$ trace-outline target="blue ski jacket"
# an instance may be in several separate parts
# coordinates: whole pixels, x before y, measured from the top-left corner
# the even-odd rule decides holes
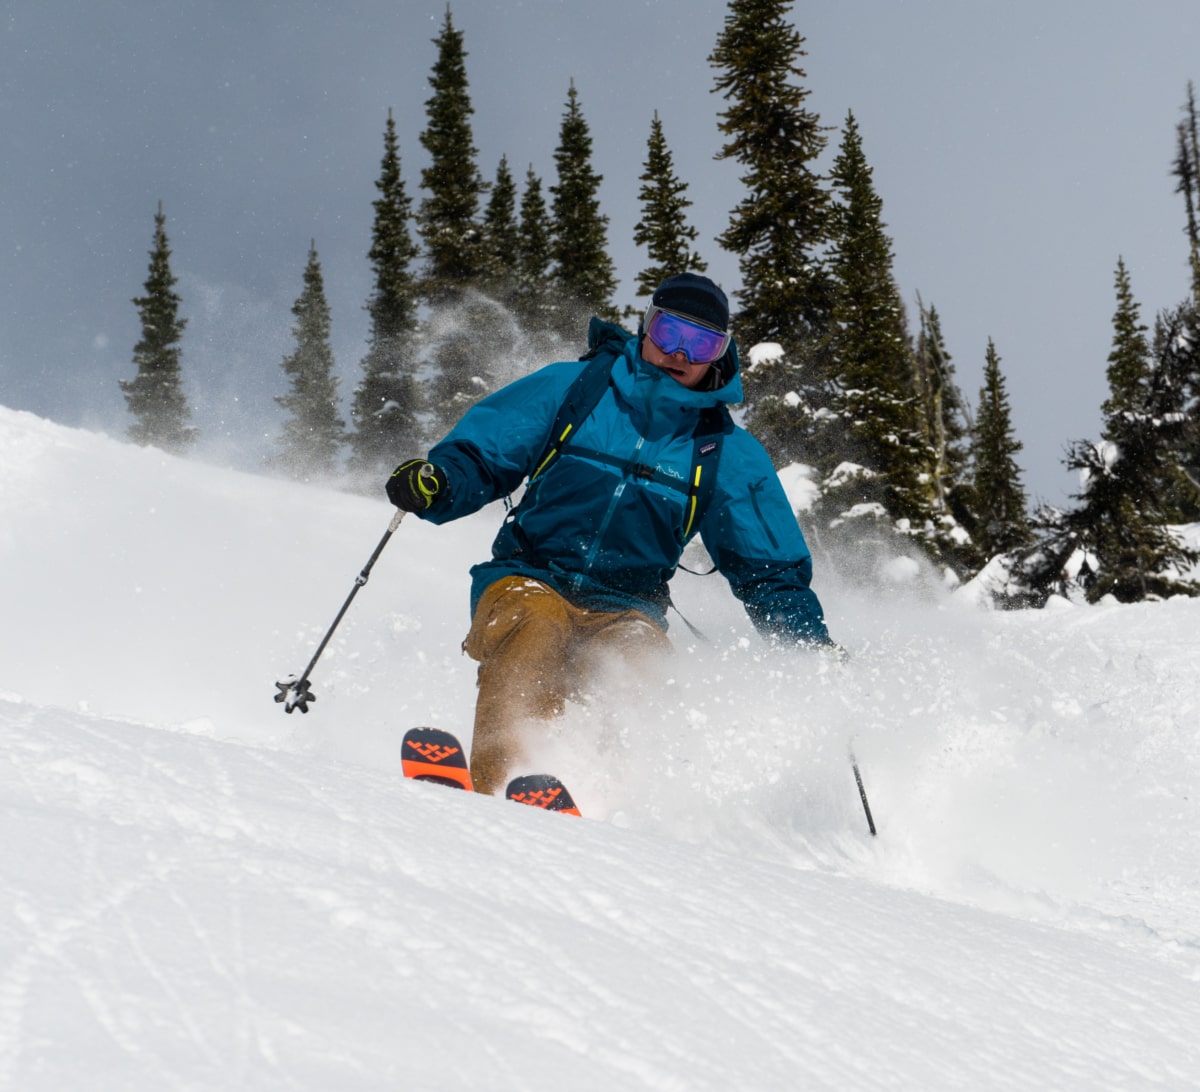
[[[831,644],[817,596],[811,589],[812,557],[769,457],[755,438],[731,423],[720,450],[714,490],[697,526],[688,527],[686,482],[692,467],[694,434],[704,407],[741,402],[743,395],[736,345],[721,360],[719,381],[713,390],[689,389],[640,357],[640,338],[610,324],[601,324],[616,351],[607,391],[548,468],[531,480],[493,542],[492,559],[472,567],[471,614],[487,586],[506,575],[526,575],[544,582],[581,608],[605,611],[637,609],[667,628],[668,585],[689,539],[698,531],[707,551],[760,632],[806,643]],[[586,362],[553,363],[502,388],[474,405],[426,457],[446,473],[449,492],[420,516],[438,525],[475,512],[490,502],[513,494],[535,471],[566,393]]]

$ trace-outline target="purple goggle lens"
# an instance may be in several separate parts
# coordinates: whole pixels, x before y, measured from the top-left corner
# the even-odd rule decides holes
[[[661,351],[668,355],[682,350],[691,364],[708,364],[720,359],[728,349],[730,335],[653,306],[648,311],[645,326],[645,333]]]

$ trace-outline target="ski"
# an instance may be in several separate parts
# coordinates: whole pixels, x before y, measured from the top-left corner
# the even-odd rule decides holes
[[[414,727],[405,732],[402,743],[402,769],[405,777],[469,791],[473,790],[465,749],[453,734],[442,729],[430,727]],[[506,799],[545,810],[579,816],[579,811],[566,787],[555,777],[541,774],[517,777],[507,785]]]
[[[577,816],[581,814],[565,786],[557,778],[550,775],[538,774],[518,777],[509,782],[506,792],[506,799],[546,810]]]
[[[402,739],[402,768],[405,777],[472,791],[473,787],[464,749],[454,735],[441,729],[429,727],[417,727],[408,730]]]

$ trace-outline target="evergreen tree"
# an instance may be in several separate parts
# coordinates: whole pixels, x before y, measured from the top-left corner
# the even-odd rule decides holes
[[[915,357],[918,390],[926,440],[933,457],[934,473],[935,511],[950,512],[959,523],[971,523],[968,475],[970,458],[969,439],[973,426],[970,409],[956,381],[955,369],[940,326],[940,318],[934,306],[925,307],[919,296],[920,326]]]
[[[1185,202],[1186,224],[1185,230],[1189,241],[1189,261],[1192,282],[1191,289],[1193,302],[1200,307],[1200,128],[1193,84],[1189,81],[1185,108],[1185,118],[1177,125],[1177,153],[1172,172],[1177,179],[1176,192],[1183,194]]]
[[[634,227],[634,243],[647,248],[650,265],[637,274],[637,297],[648,297],[667,276],[684,271],[705,272],[708,266],[692,247],[699,232],[687,223],[686,210],[693,203],[685,196],[688,186],[676,177],[671,154],[666,142],[659,114],[655,111],[652,121],[645,167],[640,179],[643,184],[638,194],[642,204],[642,218]]]
[[[555,324],[562,335],[579,341],[583,336],[583,325],[591,314],[597,314],[612,319],[617,318],[611,299],[617,284],[614,264],[607,251],[607,217],[601,214],[598,192],[602,177],[594,171],[592,164],[592,141],[589,128],[581,110],[577,91],[572,80],[560,132],[560,141],[555,153],[558,181],[550,190],[552,197],[552,255],[555,265],[555,281],[559,296],[556,306]]]
[[[504,355],[513,345],[510,320],[495,303],[477,291],[472,290],[462,294],[455,305],[439,308],[430,318],[426,326],[426,338],[431,347],[428,361],[432,366],[431,375],[427,381],[427,400],[432,416],[432,431],[439,436],[448,431],[473,404],[498,387],[497,376],[508,363]]]
[[[1011,420],[1011,409],[994,342],[989,338],[986,352],[983,386],[980,392],[978,413],[972,446],[974,469],[973,491],[977,521],[974,534],[980,548],[987,557],[1020,549],[1029,545],[1032,538],[1027,512],[1027,502],[1014,456],[1024,447],[1015,437]]]
[[[466,318],[465,335],[455,348],[472,367],[472,386],[468,390],[470,402],[487,391],[478,387],[478,379],[485,378],[490,389],[522,373],[517,364],[518,344],[523,334],[518,306],[519,277],[518,264],[522,233],[517,217],[517,191],[506,156],[502,156],[484,213],[483,226],[483,262],[478,291],[468,291],[457,308]],[[439,413],[439,419],[451,427],[458,418],[451,415],[466,407],[456,386],[450,389],[450,398],[458,397],[458,403],[447,413]],[[479,367],[481,343],[486,345],[489,365],[484,372]],[[444,359],[447,349],[443,344],[434,352],[437,358]]]
[[[800,462],[824,470],[838,464],[844,433],[840,420],[833,418],[824,384],[816,389],[807,381],[813,372],[804,365],[812,359],[806,356],[798,360],[776,342],[744,343],[739,339],[743,362],[743,384],[748,393],[748,424],[777,467]]]
[[[831,172],[834,194],[830,222],[833,244],[829,267],[832,281],[832,320],[829,332],[829,360],[834,384],[833,405],[839,426],[832,456],[839,464],[848,458],[872,471],[869,496],[864,496],[861,485],[850,488],[859,502],[872,499],[883,505],[890,518],[907,521],[911,528],[923,534],[933,515],[933,462],[917,398],[915,366],[902,303],[894,280],[892,247],[882,220],[882,202],[875,190],[853,113],[847,118],[840,150]],[[829,500],[839,512],[846,504],[840,487]]]
[[[759,342],[775,342],[783,346],[782,362],[791,361],[775,375],[747,376],[751,402],[765,380],[774,379],[773,394],[785,395],[794,369],[815,365],[814,345],[825,336],[830,298],[820,256],[827,240],[827,195],[813,166],[827,143],[817,115],[803,106],[809,92],[796,81],[806,78],[797,61],[804,56],[803,39],[787,19],[792,0],[731,0],[723,29],[708,62],[720,71],[713,88],[729,103],[718,124],[727,139],[716,158],[734,160],[742,167],[747,196],[732,212],[730,226],[717,240],[724,249],[738,256],[742,282],[736,319],[740,343],[748,348]]]
[[[434,93],[426,103],[428,125],[419,138],[430,155],[430,165],[422,171],[422,185],[427,194],[418,212],[418,227],[425,245],[427,262],[421,288],[424,299],[435,307],[425,326],[430,374],[426,384],[435,433],[445,432],[472,403],[487,393],[493,385],[492,352],[480,353],[480,343],[488,344],[499,317],[495,307],[480,293],[487,278],[487,253],[483,228],[477,220],[480,200],[489,190],[477,167],[470,117],[474,112],[470,102],[462,34],[454,28],[448,5],[444,26],[436,41],[438,57],[429,81]]]
[[[1117,308],[1113,318],[1113,348],[1108,358],[1107,377],[1110,394],[1101,407],[1104,417],[1101,440],[1111,445],[1132,445],[1149,447],[1148,468],[1158,467],[1164,522],[1190,522],[1199,513],[1200,487],[1187,474],[1188,452],[1196,437],[1197,367],[1199,346],[1195,344],[1195,310],[1189,303],[1158,317],[1153,346],[1147,339],[1148,328],[1140,321],[1140,308],[1133,295],[1130,277],[1123,259],[1119,257],[1115,280]]]
[[[914,360],[925,443],[932,455],[935,523],[934,546],[960,578],[974,574],[985,561],[974,539],[979,522],[977,499],[970,473],[970,438],[974,427],[969,406],[957,384],[954,366],[944,340],[937,311],[932,305],[927,308],[918,296],[920,328]]]
[[[303,290],[291,309],[296,321],[292,329],[296,344],[295,351],[283,359],[282,368],[291,381],[291,392],[274,400],[290,414],[284,425],[280,452],[274,460],[292,476],[302,480],[331,475],[335,470],[338,452],[344,435],[345,423],[338,417],[337,400],[338,379],[333,375],[334,359],[330,339],[331,321],[318,254],[313,240],[303,276]]]
[[[1196,586],[1181,576],[1200,559],[1200,554],[1185,547],[1163,520],[1158,505],[1144,494],[1140,500],[1136,495],[1143,481],[1143,467],[1137,451],[1116,444],[1079,441],[1072,445],[1065,464],[1080,473],[1083,492],[1077,496],[1083,504],[1066,515],[1067,524],[1098,564],[1085,583],[1088,601],[1094,602],[1111,593],[1119,602],[1132,602],[1184,593],[1196,594]]]
[[[1200,305],[1190,300],[1158,316],[1151,354],[1151,388],[1160,390],[1155,412],[1164,411],[1170,416],[1163,422],[1168,447],[1162,461],[1164,492],[1164,513],[1170,523],[1200,523]]]
[[[384,138],[384,152],[374,208],[373,241],[368,255],[375,275],[374,289],[366,308],[370,316],[369,349],[362,362],[363,377],[353,396],[352,417],[356,430],[351,437],[354,468],[365,477],[393,467],[397,459],[420,447],[420,390],[415,377],[417,362],[417,300],[415,280],[410,268],[418,252],[407,227],[413,213],[404,183],[394,121],[389,109]]]
[[[1175,512],[1169,495],[1178,478],[1175,454],[1179,439],[1196,407],[1189,381],[1195,350],[1181,334],[1188,320],[1188,308],[1160,318],[1151,360],[1124,262],[1117,263],[1117,310],[1113,319],[1114,337],[1107,372],[1111,391],[1105,403],[1101,442],[1078,441],[1071,446],[1066,464],[1081,473],[1080,507],[1066,515],[1066,524],[1096,560],[1096,570],[1086,589],[1092,602],[1110,593],[1124,603],[1196,589],[1179,575],[1198,560],[1198,555],[1183,546],[1169,527]]]
[[[1133,295],[1130,277],[1122,257],[1119,257],[1115,278],[1117,309],[1113,318],[1113,346],[1109,356],[1106,375],[1110,394],[1101,407],[1106,419],[1110,422],[1135,409],[1141,402],[1149,369],[1150,347],[1146,336],[1148,329],[1140,320],[1140,308]],[[1105,433],[1105,439],[1114,439]]]
[[[992,556],[978,577],[981,587],[990,594],[993,604],[1002,609],[1043,608],[1052,595],[1068,596],[1078,581],[1077,574],[1090,574],[1090,562],[1077,534],[1067,526],[1067,516],[1061,509],[1043,505],[1037,509],[1030,520],[1030,533],[1033,539],[1030,545]]]
[[[180,343],[187,321],[178,315],[181,299],[174,289],[176,279],[170,268],[171,251],[165,229],[165,214],[160,200],[157,210],[148,277],[144,284],[146,295],[132,299],[141,318],[142,336],[134,347],[133,362],[138,368],[134,380],[119,380],[129,410],[137,420],[129,431],[129,438],[139,444],[156,446],[172,452],[183,452],[194,442],[196,429],[188,425],[190,410],[181,384]]]
[[[483,228],[484,259],[482,281],[484,289],[492,298],[510,305],[515,295],[518,274],[516,269],[521,246],[521,232],[517,218],[516,187],[506,156],[502,156],[484,215]]]
[[[474,111],[470,101],[462,33],[454,28],[449,5],[440,37],[434,40],[439,52],[429,81],[434,93],[426,102],[427,126],[419,138],[430,157],[430,164],[422,170],[422,188],[428,195],[423,199],[417,215],[418,228],[426,250],[427,266],[422,283],[423,297],[431,303],[455,302],[464,290],[477,286],[484,269],[485,259],[482,234],[476,219],[481,198],[487,189],[477,167],[470,118]]]
[[[1191,299],[1166,320],[1169,326],[1178,330],[1181,341],[1164,347],[1163,352],[1172,363],[1177,364],[1183,359],[1192,359],[1193,367],[1187,381],[1195,402],[1200,383],[1200,346],[1197,342],[1197,317],[1200,312],[1200,113],[1197,108],[1194,85],[1189,80],[1183,119],[1177,124],[1177,152],[1172,172],[1177,180],[1176,191],[1184,196],[1191,280]],[[1200,434],[1200,423],[1193,418],[1183,430],[1177,444],[1177,482],[1170,488],[1172,508],[1187,522],[1200,521]]]
[[[1039,541],[1006,557],[1009,593],[1000,597],[1001,605],[1042,605],[1052,591],[1065,590],[1067,561],[1074,555],[1079,575],[1074,578],[1092,602],[1109,593],[1123,602],[1176,594],[1197,594],[1200,588],[1184,575],[1200,558],[1196,552],[1186,548],[1172,530],[1171,524],[1196,518],[1200,492],[1199,477],[1180,461],[1180,453],[1196,449],[1197,393],[1194,378],[1200,365],[1200,319],[1190,303],[1158,316],[1153,342],[1148,346],[1123,262],[1118,263],[1113,345],[1108,368],[1110,391],[1105,403],[1101,441],[1076,441],[1069,449],[1066,465],[1080,473],[1080,506],[1067,512],[1043,508],[1033,518]]]
[[[519,237],[516,261],[516,282],[514,307],[520,321],[527,334],[539,340],[549,337],[553,324],[555,297],[553,278],[552,228],[540,178],[530,165],[527,171],[525,188],[521,199]]]

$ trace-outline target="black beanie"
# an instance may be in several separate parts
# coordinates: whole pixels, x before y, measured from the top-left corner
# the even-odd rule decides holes
[[[726,332],[729,320],[728,300],[721,288],[708,278],[697,274],[685,272],[669,277],[661,283],[652,296],[652,305],[695,318]]]

